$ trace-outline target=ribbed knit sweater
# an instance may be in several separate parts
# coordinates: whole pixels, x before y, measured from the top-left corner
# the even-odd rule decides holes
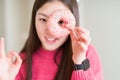
[[[52,51],[49,51],[42,48],[41,48],[36,52],[35,52],[32,58],[33,62],[32,63],[32,80],[54,80],[56,74],[58,70],[58,66],[56,64],[54,60],[54,57],[56,53],[56,50]],[[71,80],[103,80],[102,66],[101,65],[100,59],[94,47],[90,45],[86,54],[86,56],[90,61],[90,68],[86,71],[80,70],[76,70],[72,72]],[[22,64],[18,74],[17,75],[15,80],[25,80],[26,76],[26,62],[23,61],[23,64]],[[59,59],[56,61],[60,62],[61,56],[61,55],[59,55],[57,59]],[[25,55],[21,55],[21,57],[24,61],[25,58]],[[60,52],[60,54],[63,54],[61,52]]]

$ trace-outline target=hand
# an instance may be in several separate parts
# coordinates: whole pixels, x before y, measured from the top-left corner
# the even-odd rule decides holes
[[[75,28],[71,30],[71,34],[70,34],[72,42],[72,46],[73,54],[72,58],[74,63],[77,64],[81,64],[84,59],[86,59],[86,52],[90,43],[91,39],[89,35],[89,31],[85,29],[82,27],[75,27]]]
[[[4,40],[2,37],[0,40],[0,80],[14,80],[20,68],[22,61],[20,57],[20,56],[17,55],[19,54],[15,53],[17,52],[11,51],[6,57],[4,48],[5,47]]]

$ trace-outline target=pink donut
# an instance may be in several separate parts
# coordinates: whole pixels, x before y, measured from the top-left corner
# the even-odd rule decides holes
[[[53,35],[58,38],[63,37],[69,34],[70,32],[66,27],[66,25],[71,25],[75,26],[75,19],[72,13],[68,10],[60,9],[61,10],[57,10],[51,14],[48,20],[47,24],[48,28],[52,35]]]

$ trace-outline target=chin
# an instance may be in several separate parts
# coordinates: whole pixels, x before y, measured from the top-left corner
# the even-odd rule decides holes
[[[42,47],[46,50],[52,51],[58,49],[57,47],[50,47],[46,46],[48,47]]]

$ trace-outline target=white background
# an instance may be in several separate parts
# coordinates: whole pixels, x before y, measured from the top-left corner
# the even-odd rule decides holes
[[[90,34],[92,38],[92,43],[96,48],[100,56],[102,62],[104,73],[104,80],[120,80],[119,76],[120,72],[120,36],[119,38],[120,30],[120,0],[80,0],[79,4],[80,10],[80,25],[90,30]],[[28,34],[30,22],[30,18],[31,14],[32,6],[34,0],[0,0],[0,37],[4,37],[6,42],[6,54],[11,49],[16,51],[19,52],[23,45]]]

